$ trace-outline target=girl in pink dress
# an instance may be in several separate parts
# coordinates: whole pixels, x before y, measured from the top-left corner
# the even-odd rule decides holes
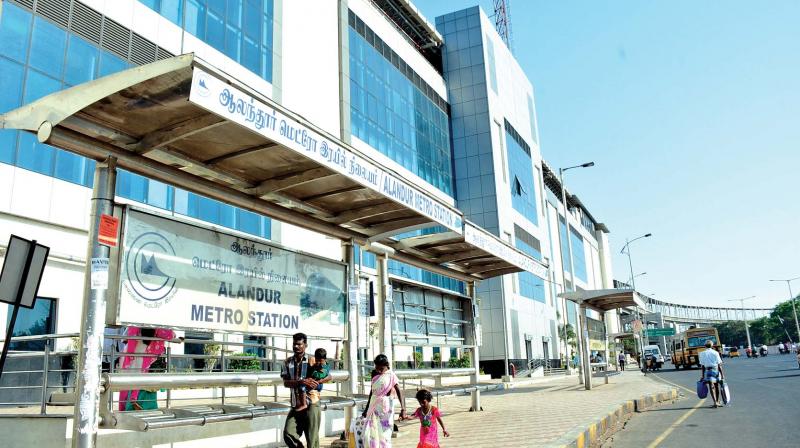
[[[443,435],[449,437],[448,433],[441,418],[441,414],[438,408],[431,405],[432,395],[430,391],[423,389],[417,392],[416,398],[421,406],[408,418],[419,418],[421,423],[419,443],[416,448],[440,448],[438,437],[438,427],[441,426]]]

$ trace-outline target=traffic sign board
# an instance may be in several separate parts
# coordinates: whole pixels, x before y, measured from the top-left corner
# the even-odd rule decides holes
[[[658,336],[670,336],[675,335],[675,329],[673,328],[655,328],[653,329],[648,329],[646,330],[647,334],[647,336],[653,337]]]

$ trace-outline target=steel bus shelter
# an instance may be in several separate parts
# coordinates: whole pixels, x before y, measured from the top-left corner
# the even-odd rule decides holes
[[[581,362],[583,373],[583,382],[587,391],[592,389],[592,378],[589,360],[590,356],[589,343],[589,337],[587,327],[586,313],[587,309],[595,310],[601,314],[604,325],[604,332],[606,332],[605,312],[621,308],[632,307],[644,308],[644,303],[635,291],[628,289],[602,289],[600,290],[589,290],[561,293],[557,296],[574,302],[578,307],[578,319],[579,329],[578,333],[579,351],[581,355]],[[606,362],[608,362],[608,337],[606,333]]]
[[[526,270],[546,278],[548,267],[464,218],[462,213],[446,202],[417,188],[412,182],[215,67],[189,53],[120,72],[52,94],[0,116],[0,128],[35,132],[39,141],[98,161],[95,174],[88,253],[89,258],[109,257],[109,248],[97,243],[100,215],[113,213],[116,167],[340,240],[348,267],[348,285],[356,284],[353,255],[355,243],[378,254],[379,302],[383,307],[389,283],[388,258],[466,282],[476,320],[475,281]],[[89,289],[89,265],[86,266],[77,397],[72,446],[94,447],[99,424],[101,356],[87,356],[87,346],[102,346],[107,289]],[[357,304],[351,299],[348,304],[346,363],[350,376],[344,392],[354,394],[357,374],[356,341]],[[470,339],[475,383],[479,372],[477,337],[474,324]],[[379,349],[391,355],[391,325],[382,325]],[[434,227],[443,231],[400,239],[400,234]],[[473,393],[473,409],[480,409],[478,392]]]

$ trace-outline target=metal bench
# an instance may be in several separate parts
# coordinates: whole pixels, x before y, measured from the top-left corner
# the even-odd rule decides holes
[[[290,409],[290,404],[282,402],[263,402],[258,399],[258,387],[283,384],[279,372],[261,372],[259,373],[185,373],[145,374],[104,374],[102,379],[101,402],[101,426],[105,428],[124,429],[138,431],[146,431],[154,429],[194,425],[200,426],[210,423],[250,419],[287,414]],[[247,404],[220,404],[168,407],[163,409],[135,411],[112,411],[113,392],[123,390],[175,388],[201,389],[225,387],[248,387]],[[367,401],[362,397],[324,397],[319,401],[323,410],[332,410],[355,406]],[[348,372],[340,370],[331,371],[332,382],[341,382],[348,379]]]

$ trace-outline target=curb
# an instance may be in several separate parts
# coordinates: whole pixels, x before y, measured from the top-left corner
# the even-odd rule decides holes
[[[669,391],[647,395],[634,400],[629,400],[613,409],[608,414],[583,428],[579,428],[571,431],[566,434],[550,446],[564,448],[587,448],[592,446],[597,442],[610,430],[618,423],[624,420],[632,414],[636,412],[640,412],[662,402],[674,400],[678,398],[678,390],[674,388]]]

